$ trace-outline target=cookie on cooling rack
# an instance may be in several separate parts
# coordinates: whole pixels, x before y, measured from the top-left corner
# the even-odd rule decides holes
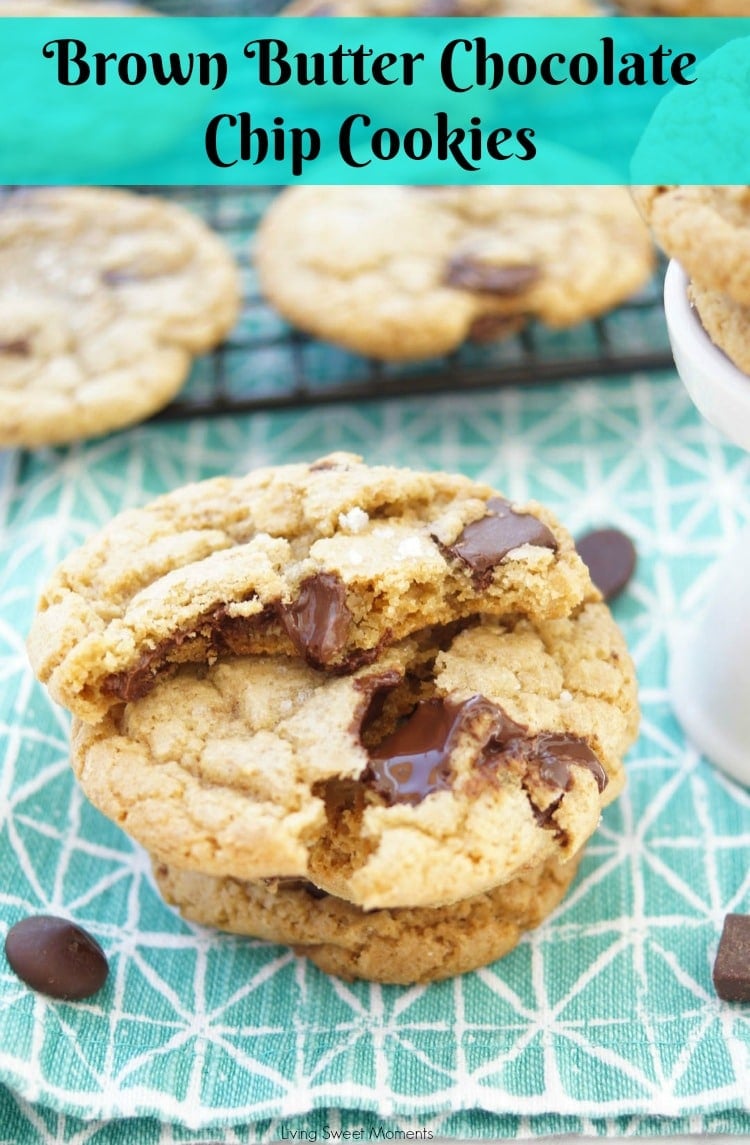
[[[118,17],[135,16],[152,16],[156,14],[150,9],[118,0],[0,0],[0,17],[64,17],[71,16],[91,18],[102,16]]]
[[[628,12],[659,16],[696,17],[739,17],[750,16],[750,0],[614,0],[618,6]]]
[[[0,446],[35,446],[97,435],[138,421],[164,406],[184,384],[194,356],[218,344],[232,327],[239,312],[240,293],[238,269],[225,244],[198,218],[174,202],[113,189],[76,187],[18,191],[0,200]]]
[[[499,959],[515,947],[524,932],[538,926],[560,902],[577,872],[580,853],[564,864],[552,859],[488,892],[445,907],[386,909],[365,911],[302,880],[271,880],[252,882],[210,876],[155,864],[154,873],[161,895],[187,919],[200,924],[293,947],[327,973],[346,979],[362,979],[401,984],[421,983],[456,976]]]
[[[644,284],[653,269],[651,240],[625,189],[605,186],[557,187],[308,187],[287,188],[273,203],[259,226],[255,254],[261,287],[267,298],[291,323],[320,338],[374,357],[397,360],[427,358],[456,349],[465,339],[503,337],[533,317],[557,328],[572,325],[614,307]]]
[[[585,16],[602,15],[602,10],[591,0],[296,0],[284,8],[281,14],[286,16],[377,17],[399,17],[422,16],[447,17],[455,16],[474,17],[488,17]]]

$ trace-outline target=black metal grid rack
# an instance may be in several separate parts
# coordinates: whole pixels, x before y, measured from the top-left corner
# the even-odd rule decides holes
[[[330,402],[493,388],[514,384],[528,385],[568,379],[614,376],[634,371],[668,368],[672,363],[661,303],[661,270],[638,296],[603,317],[568,330],[553,331],[533,323],[514,336],[489,345],[468,344],[449,356],[418,363],[396,364],[370,360],[322,343],[290,327],[260,295],[252,265],[253,238],[257,224],[277,189],[268,187],[244,188],[203,187],[199,188],[158,188],[159,193],[178,200],[200,214],[226,240],[241,266],[244,298],[241,318],[226,343],[198,362],[186,387],[174,402],[157,416],[166,420],[284,408]]]

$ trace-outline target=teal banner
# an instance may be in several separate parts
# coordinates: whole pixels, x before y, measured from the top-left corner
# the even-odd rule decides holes
[[[555,18],[416,19],[138,18],[1,19],[0,37],[0,182],[7,184],[455,184],[750,183],[750,20],[719,19]]]

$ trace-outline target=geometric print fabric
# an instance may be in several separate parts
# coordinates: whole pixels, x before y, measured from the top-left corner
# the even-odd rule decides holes
[[[712,769],[687,742],[670,709],[666,685],[670,647],[682,623],[700,608],[716,558],[750,518],[748,459],[700,420],[673,373],[417,401],[405,400],[173,425],[155,425],[63,450],[0,455],[0,938],[19,917],[38,912],[69,914],[94,934],[109,953],[111,972],[105,990],[86,1002],[68,1005],[35,996],[0,962],[0,1126],[20,1125],[29,1139],[86,1140],[105,1121],[114,1142],[119,1118],[138,1118],[143,1141],[161,1140],[158,1122],[173,1123],[168,1140],[233,1140],[278,1139],[283,1127],[378,1124],[431,1125],[434,1136],[514,1136],[561,1132],[749,1131],[750,1019],[746,1008],[721,1002],[712,991],[711,967],[725,912],[750,912],[750,792]],[[308,459],[341,447],[362,453],[368,461],[465,471],[520,499],[532,496],[548,504],[575,534],[600,524],[616,524],[634,539],[640,556],[636,577],[614,608],[637,664],[643,713],[642,733],[628,760],[628,789],[604,815],[566,900],[550,919],[500,962],[453,981],[409,988],[338,982],[280,947],[218,934],[182,922],[157,895],[144,854],[82,798],[67,765],[67,718],[32,680],[23,644],[38,591],[57,561],[116,512],[188,481],[258,465]]]

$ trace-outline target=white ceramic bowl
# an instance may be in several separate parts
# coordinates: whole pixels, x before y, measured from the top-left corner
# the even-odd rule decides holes
[[[675,363],[682,380],[699,412],[736,444],[750,452],[750,378],[736,367],[719,348],[715,346],[705,331],[695,310],[690,304],[687,293],[688,279],[679,263],[671,261],[665,278],[664,300],[667,325]]]
[[[750,530],[745,530],[730,551],[722,555],[717,563],[705,607],[695,623],[678,633],[672,644],[670,663],[670,691],[673,708],[690,739],[706,757],[741,783],[750,785],[750,599],[747,574],[750,567]],[[750,452],[750,380],[709,339],[687,297],[688,279],[679,264],[671,262],[665,280],[665,313],[676,367],[696,407],[705,418],[739,446]]]

